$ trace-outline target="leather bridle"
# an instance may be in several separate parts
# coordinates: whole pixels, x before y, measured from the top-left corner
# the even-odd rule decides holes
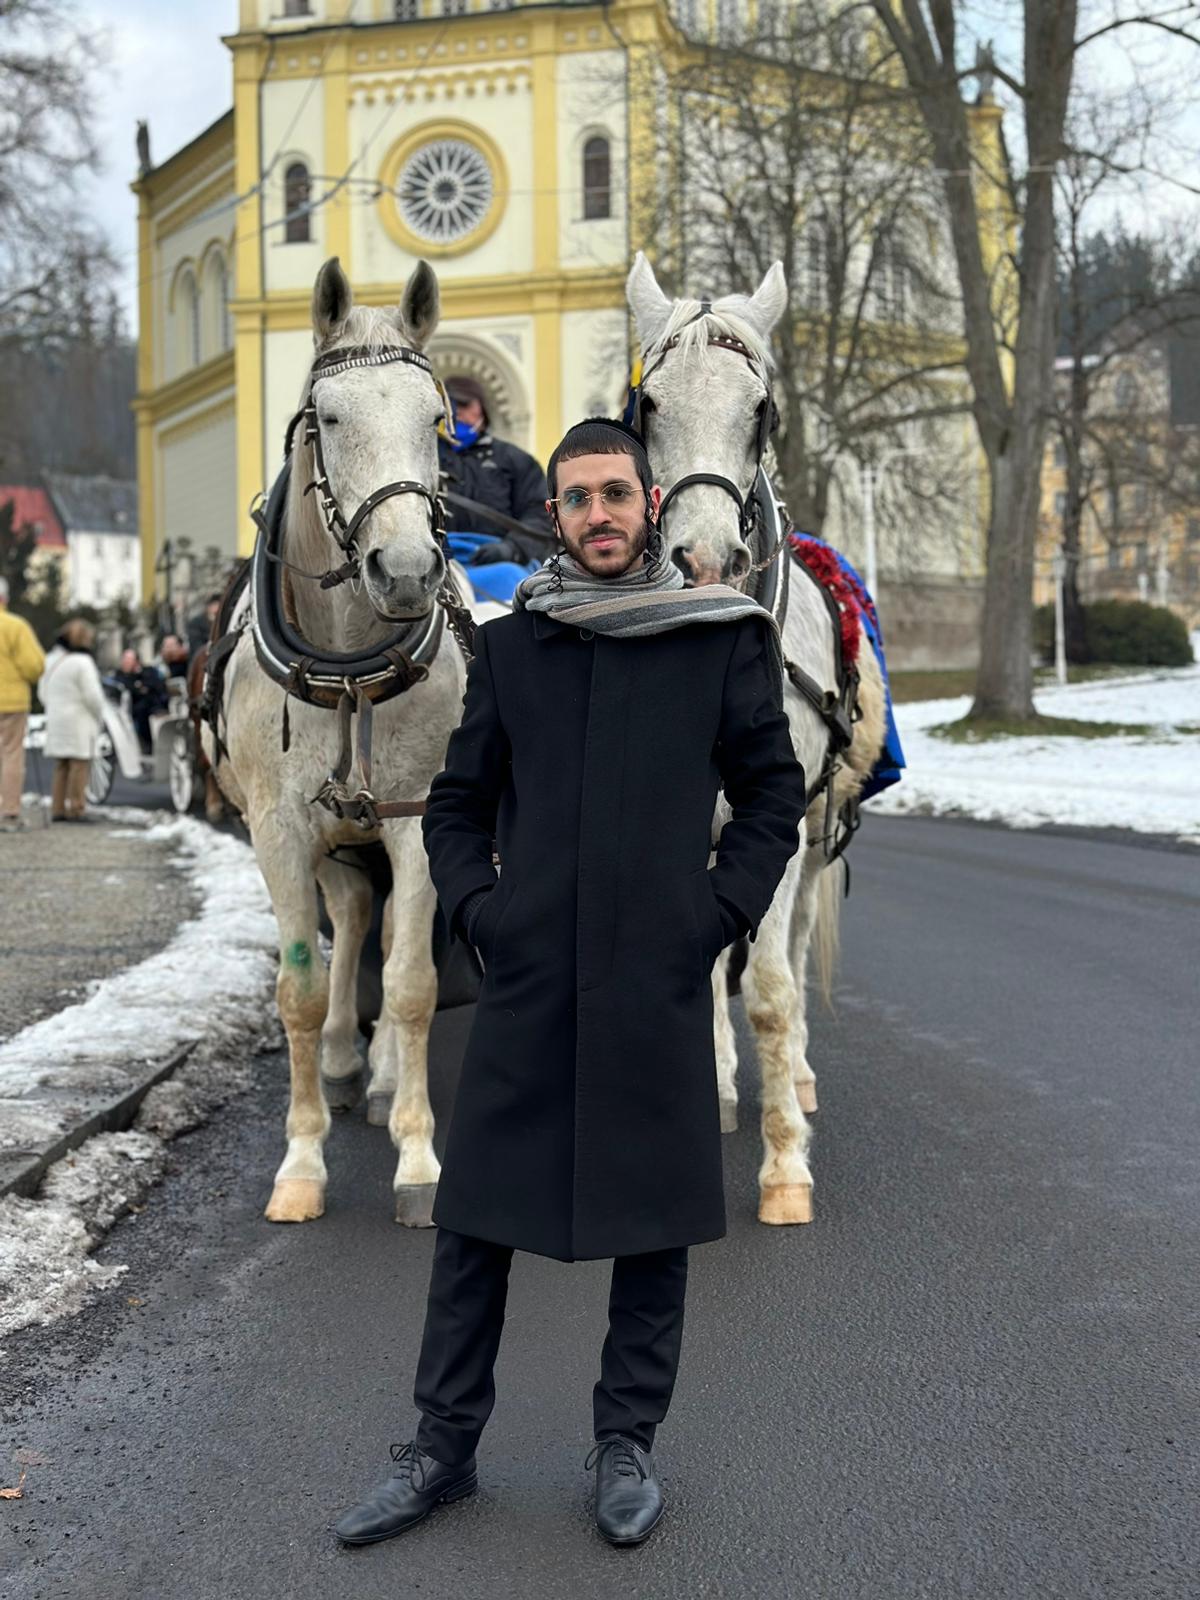
[[[732,480],[720,474],[705,472],[690,473],[679,479],[664,494],[658,513],[658,526],[665,530],[665,517],[671,504],[683,490],[696,485],[706,484],[719,488],[731,498],[737,507],[740,538],[748,544],[756,523],[757,507],[754,488],[771,436],[780,423],[769,377],[746,344],[730,333],[714,332],[708,338],[709,347],[729,351],[742,357],[763,383],[766,393],[756,432],[754,465],[750,490],[744,495]],[[680,342],[682,330],[658,348],[650,365],[643,371],[637,384],[633,386],[628,419],[644,438],[645,430],[643,413],[645,384]],[[700,308],[684,328],[712,313],[712,303],[707,300],[700,302]]]
[[[326,530],[348,559],[341,567],[322,574],[306,573],[293,567],[300,575],[318,580],[325,589],[358,576],[362,558],[357,536],[369,515],[387,499],[404,494],[415,494],[425,499],[429,508],[431,533],[440,546],[445,540],[445,508],[436,490],[417,480],[397,480],[371,492],[347,521],[329,483],[323,452],[316,397],[317,382],[352,369],[382,366],[398,361],[417,367],[429,374],[443,399],[448,417],[452,414],[451,404],[427,357],[409,346],[377,348],[353,346],[340,348],[317,358],[311,367],[309,397],[304,407],[290,420],[285,437],[285,454],[291,455],[296,428],[303,423],[303,442],[313,447],[315,475],[302,492],[315,493]]]

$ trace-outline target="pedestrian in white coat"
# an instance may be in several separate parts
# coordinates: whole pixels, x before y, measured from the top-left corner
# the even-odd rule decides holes
[[[76,618],[66,622],[46,660],[46,665],[37,689],[45,712],[45,753],[55,760],[51,810],[52,820],[80,822],[91,820],[85,817],[87,775],[104,715],[104,692],[93,655],[94,629],[85,620]]]

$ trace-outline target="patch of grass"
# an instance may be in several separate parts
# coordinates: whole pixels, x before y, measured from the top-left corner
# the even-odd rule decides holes
[[[935,699],[949,698],[974,693],[976,673],[974,669],[958,669],[949,671],[917,670],[893,671],[888,674],[892,698],[895,703],[905,703]]]
[[[1160,730],[1148,724],[1126,724],[1036,715],[1024,720],[964,718],[953,722],[931,726],[928,733],[955,743],[974,744],[1002,738],[1064,736],[1099,739],[1117,736],[1148,736]]]

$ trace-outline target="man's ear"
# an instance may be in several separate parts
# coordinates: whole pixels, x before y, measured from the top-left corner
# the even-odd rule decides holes
[[[663,495],[660,485],[654,484],[649,492],[648,498],[650,509],[648,518],[657,527]]]

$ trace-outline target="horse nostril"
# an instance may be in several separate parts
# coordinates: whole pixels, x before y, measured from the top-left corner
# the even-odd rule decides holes
[[[730,562],[729,575],[733,580],[739,580],[743,578],[750,572],[752,563],[749,550],[744,546],[738,546]]]
[[[386,571],[378,550],[371,550],[367,555],[363,563],[365,575],[374,588],[381,593],[387,593],[392,588],[394,581],[390,574]]]

